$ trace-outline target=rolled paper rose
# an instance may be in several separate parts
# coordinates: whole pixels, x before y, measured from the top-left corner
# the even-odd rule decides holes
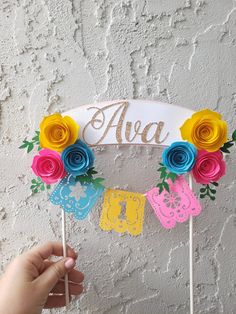
[[[33,158],[32,169],[35,174],[39,177],[41,178],[41,180],[47,184],[50,184],[55,183],[66,175],[65,169],[59,153],[56,152],[49,149],[43,149],[39,151],[39,155],[37,155]]]
[[[78,138],[79,128],[78,124],[69,116],[63,117],[58,113],[45,117],[42,121],[40,125],[40,146],[44,148],[48,148],[60,152],[70,145],[74,144]]]
[[[92,151],[86,144],[79,140],[77,140],[76,143],[66,148],[62,153],[61,157],[66,171],[75,177],[78,176],[85,174],[93,165],[94,161],[94,156]]]
[[[179,175],[186,173],[192,170],[193,166],[194,166],[197,153],[195,146],[190,143],[186,142],[174,142],[171,146],[165,149],[162,154],[162,159],[163,163],[169,171]]]
[[[218,151],[228,139],[228,132],[227,123],[221,119],[222,117],[219,113],[206,109],[193,114],[191,118],[187,120],[180,129],[183,140],[187,140],[187,141],[192,143],[200,150],[205,150],[211,152]]]
[[[202,184],[208,184],[211,182],[217,182],[221,177],[225,175],[226,169],[226,164],[223,158],[223,155],[221,151],[214,152],[200,151],[199,151],[197,156],[195,165],[192,171],[193,176],[196,182]]]

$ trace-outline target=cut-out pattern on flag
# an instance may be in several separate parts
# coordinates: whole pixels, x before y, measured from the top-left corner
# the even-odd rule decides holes
[[[80,220],[85,219],[88,214],[95,205],[99,198],[102,194],[104,190],[103,186],[95,187],[93,183],[84,183],[82,184],[78,181],[71,175],[69,175],[61,180],[55,189],[50,197],[50,202],[56,205],[60,205],[66,212],[74,214],[75,218]]]
[[[104,201],[101,214],[100,221],[100,226],[102,230],[108,231],[113,230],[117,232],[122,233],[127,232],[132,235],[139,235],[142,231],[144,215],[145,198],[143,194],[125,191],[108,189],[104,194]]]
[[[199,215],[201,212],[201,206],[185,179],[181,176],[179,176],[174,183],[170,180],[168,181],[170,192],[164,191],[159,195],[159,188],[154,188],[146,193],[146,196],[150,204],[154,210],[156,215],[160,221],[163,226],[168,229],[174,228],[177,222],[183,223],[188,219],[190,215],[195,216]]]

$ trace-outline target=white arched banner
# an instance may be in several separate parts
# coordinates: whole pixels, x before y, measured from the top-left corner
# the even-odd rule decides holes
[[[74,119],[80,126],[80,138],[90,146],[117,144],[123,144],[160,145],[169,146],[172,142],[181,141],[180,127],[186,119],[190,117],[195,112],[186,108],[156,101],[136,100],[119,100],[115,101],[110,101],[88,105],[80,106],[63,114],[68,115]]]
[[[194,111],[183,107],[157,101],[143,100],[134,100],[116,100],[80,106],[64,113],[63,116],[67,115],[74,119],[80,127],[79,136],[86,144],[92,147],[102,145],[141,145],[164,146],[168,146],[177,141],[182,141],[180,132],[180,128],[186,120],[191,117]],[[189,237],[190,295],[190,314],[193,314],[193,217],[190,215],[189,224]],[[66,234],[65,213],[62,208],[62,232],[63,238],[64,256],[66,256]],[[65,280],[67,300],[68,300],[68,279],[66,276]],[[189,185],[192,190],[192,178],[189,174]]]

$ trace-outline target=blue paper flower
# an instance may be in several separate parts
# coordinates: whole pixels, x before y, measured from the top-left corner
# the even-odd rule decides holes
[[[67,147],[62,153],[61,158],[63,162],[65,169],[67,172],[75,177],[78,176],[83,175],[93,166],[94,160],[94,156],[92,151],[86,144],[79,140],[77,140],[74,144]]]
[[[180,175],[191,171],[196,161],[197,151],[197,150],[193,144],[186,142],[174,142],[172,145],[164,150],[162,156],[162,160],[164,165],[169,171],[178,175]]]

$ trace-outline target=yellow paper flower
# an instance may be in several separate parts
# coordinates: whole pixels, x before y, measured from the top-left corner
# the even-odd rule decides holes
[[[44,148],[48,148],[60,152],[70,145],[74,144],[78,138],[79,126],[71,117],[67,116],[63,117],[58,113],[45,117],[42,121],[40,125],[40,146]]]
[[[219,113],[212,111],[208,109],[204,109],[192,115],[190,119],[186,120],[180,129],[181,131],[182,138],[193,144],[200,150],[204,150],[212,152],[219,150],[228,139],[228,132],[227,123],[223,120],[221,115]]]

